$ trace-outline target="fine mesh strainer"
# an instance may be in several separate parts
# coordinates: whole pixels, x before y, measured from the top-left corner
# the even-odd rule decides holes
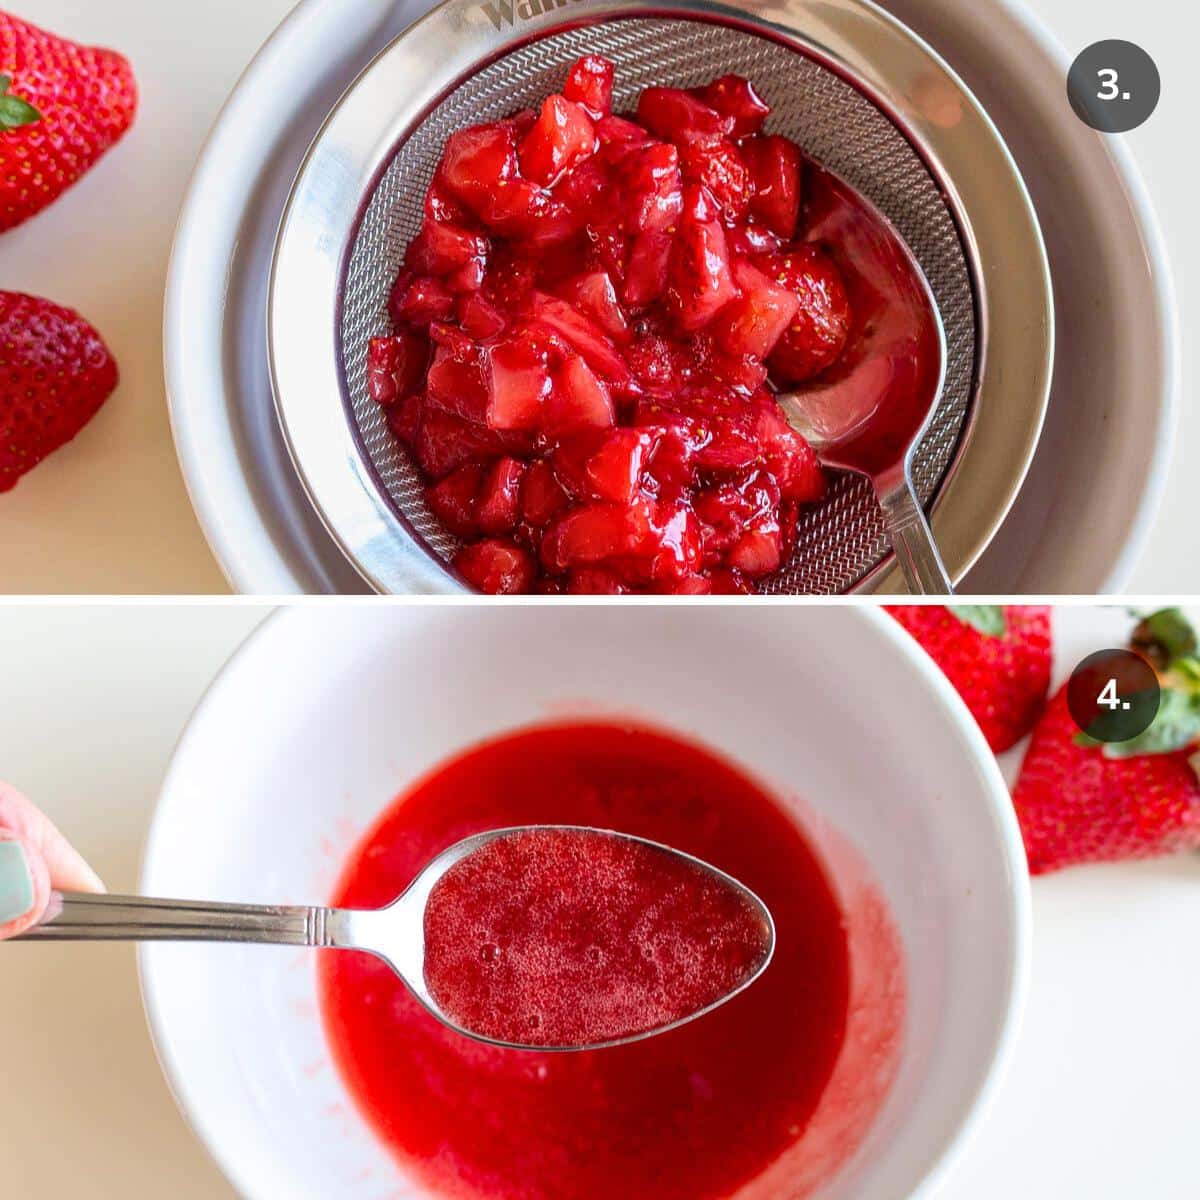
[[[459,591],[463,586],[447,565],[458,544],[427,511],[420,476],[366,392],[366,351],[369,338],[391,331],[385,305],[407,244],[419,228],[425,191],[450,133],[531,106],[559,87],[568,64],[582,53],[601,53],[616,63],[615,109],[628,108],[647,85],[693,86],[730,71],[749,77],[774,110],[767,129],[786,135],[875,204],[903,236],[929,281],[947,337],[946,380],[940,403],[913,458],[913,477],[922,502],[935,505],[933,529],[955,582],[981,553],[1013,501],[1032,457],[1047,402],[1052,352],[1052,306],[1046,256],[1029,198],[999,135],[956,76],[915,36],[864,0],[796,0],[729,7],[686,3],[655,5],[528,0],[480,3],[448,0],[400,37],[362,73],[322,129],[298,177],[279,235],[271,285],[269,324],[270,353],[278,413],[297,468],[316,509],[352,563],[378,591]],[[889,544],[871,484],[846,474],[801,519],[799,543],[791,563],[760,586],[765,592],[829,594],[885,585],[892,571]]]

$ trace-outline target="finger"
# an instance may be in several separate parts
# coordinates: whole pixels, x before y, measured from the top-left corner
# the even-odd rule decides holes
[[[59,890],[103,891],[103,886],[98,877],[51,822],[25,797],[10,786],[0,783],[0,940],[22,933],[42,919],[51,901],[52,891]]]

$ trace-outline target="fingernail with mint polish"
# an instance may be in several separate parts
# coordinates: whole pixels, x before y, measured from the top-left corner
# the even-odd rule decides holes
[[[34,901],[34,889],[32,876],[24,849],[20,843],[15,841],[0,841],[0,925],[21,918],[32,908]]]

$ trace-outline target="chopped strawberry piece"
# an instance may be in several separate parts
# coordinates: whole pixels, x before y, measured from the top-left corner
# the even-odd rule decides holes
[[[609,380],[623,382],[629,378],[629,369],[613,343],[597,325],[586,317],[575,307],[556,297],[540,292],[533,295],[532,314],[565,339],[584,359],[591,368]]]
[[[626,352],[630,367],[643,390],[654,395],[672,396],[680,392],[689,376],[689,356],[685,348],[678,343],[656,334],[644,334],[636,339]]]
[[[783,240],[795,238],[801,198],[801,158],[799,149],[789,139],[776,135],[749,138],[741,144],[742,157],[749,168],[753,189],[750,212]]]
[[[679,152],[674,145],[663,143],[649,143],[642,146],[630,147],[616,162],[613,169],[612,195],[621,208],[625,228],[635,232],[658,232],[670,228],[678,220],[683,206],[682,183]]]
[[[450,275],[473,261],[485,262],[490,248],[489,239],[483,235],[449,222],[426,221],[417,237],[409,244],[404,263],[417,274],[440,276]]]
[[[606,115],[596,122],[596,131],[602,154],[605,148],[645,144],[651,140],[643,127],[635,122],[618,116]]]
[[[528,333],[519,330],[486,350],[488,369],[486,423],[490,428],[500,430],[535,430],[541,426],[543,404],[551,392],[552,382],[545,349]]]
[[[397,439],[410,450],[414,449],[418,438],[422,417],[423,405],[421,396],[412,394],[385,410],[389,428]]]
[[[705,188],[690,184],[685,191],[684,211],[672,250],[668,279],[667,302],[679,328],[692,333],[705,326],[736,294],[724,230],[718,218],[715,203]]]
[[[536,183],[548,186],[578,162],[593,153],[596,143],[593,121],[584,106],[555,93],[544,100],[538,119],[524,136],[518,148],[518,159],[523,176]]]
[[[817,245],[807,243],[788,246],[777,256],[764,262],[764,268],[798,297],[799,305],[793,321],[786,329],[769,358],[772,375],[782,384],[794,384],[813,377],[833,364],[841,355],[849,335],[851,316],[848,296],[840,272],[830,256]]]
[[[502,185],[515,180],[518,174],[515,131],[511,122],[499,122],[461,130],[450,136],[444,150],[439,171],[441,185],[448,194],[471,211],[483,217],[490,212],[493,198]]]
[[[682,177],[685,181],[703,185],[713,197],[725,221],[731,223],[743,220],[750,204],[752,187],[749,171],[736,146],[727,139],[715,142],[697,142],[684,146],[680,166]]]
[[[631,246],[621,296],[632,308],[642,308],[659,299],[667,289],[669,266],[674,235],[667,232],[647,232],[637,235]]]
[[[478,292],[486,275],[486,265],[481,259],[473,259],[443,278],[447,289],[456,296]]]
[[[717,569],[709,572],[709,576],[714,594],[728,595],[741,594],[753,594],[754,589],[740,572],[736,570]]]
[[[820,499],[826,491],[826,478],[816,454],[804,439],[789,426],[773,397],[764,391],[756,399],[758,410],[756,425],[758,441],[765,451],[767,466],[777,481],[784,499],[799,503],[811,503]]]
[[[716,112],[734,119],[733,135],[738,138],[757,133],[772,110],[759,96],[750,81],[735,74],[728,74],[713,81],[698,92],[699,98]]]
[[[396,336],[371,339],[368,348],[368,367],[367,382],[369,394],[375,402],[385,407],[393,405],[415,390],[423,380],[430,355],[429,339],[417,331],[405,330]]]
[[[589,427],[608,428],[615,424],[615,413],[611,397],[603,382],[592,372],[587,363],[580,355],[569,354],[558,370],[554,388],[544,405],[544,431],[551,436],[558,436]]]
[[[596,55],[587,55],[575,61],[569,70],[563,89],[563,95],[568,99],[585,107],[593,117],[598,119],[611,113],[614,71],[613,63],[604,57]]]
[[[711,595],[714,590],[711,578],[701,574],[684,576],[672,582],[670,589],[673,595]]]
[[[637,108],[638,122],[652,133],[665,140],[677,143],[692,141],[714,141],[732,135],[734,127],[734,119],[721,114],[696,97],[681,89],[665,87],[652,87],[644,90],[640,95]]]
[[[432,322],[444,320],[452,314],[454,307],[454,297],[443,283],[431,277],[402,274],[393,287],[389,300],[389,313],[396,326],[408,325],[417,328],[428,328]]]
[[[464,420],[450,412],[426,405],[422,414],[413,449],[419,465],[428,478],[439,480],[466,462],[488,463],[508,452],[521,453],[529,451],[530,443],[517,436],[492,431],[480,424]]]
[[[573,567],[598,563],[614,559],[647,557],[654,554],[661,538],[654,535],[652,504],[647,500],[639,500],[629,505],[607,502],[595,502],[574,507],[552,524],[542,542],[542,560],[548,570],[561,573]]]
[[[453,564],[466,581],[477,590],[486,594],[519,594],[529,591],[535,576],[535,565],[529,553],[512,542],[499,539],[488,539],[465,546],[455,557]]]
[[[484,534],[495,535],[511,532],[517,524],[520,516],[521,483],[527,469],[525,463],[510,457],[505,457],[496,461],[489,469],[480,488],[477,517],[479,528]]]
[[[799,299],[793,290],[776,282],[745,260],[737,260],[733,268],[735,281],[742,294],[720,314],[716,335],[718,342],[728,354],[741,357],[752,356],[760,360],[766,359],[793,319],[799,306]]]
[[[601,330],[619,344],[628,343],[630,336],[628,322],[619,302],[613,282],[607,272],[596,271],[570,278],[560,286],[560,292],[577,310],[597,324]]]
[[[702,542],[700,527],[694,512],[678,501],[656,504],[651,527],[651,541],[654,547],[650,571],[651,578],[658,580],[673,580],[692,574],[701,566]]]
[[[480,488],[483,477],[483,468],[476,464],[466,464],[452,472],[426,492],[426,501],[432,513],[457,537],[468,538],[477,536],[479,532],[477,518]]]
[[[584,568],[570,572],[566,589],[569,594],[584,595],[615,595],[628,594],[630,589],[616,574],[601,568]]]
[[[457,331],[435,325],[435,353],[427,375],[427,395],[429,404],[467,420],[483,423],[487,413],[489,400],[484,368],[483,354],[477,345],[458,333],[459,340],[445,341],[445,334]]]
[[[543,528],[568,505],[569,497],[558,481],[553,468],[547,460],[538,460],[530,465],[523,482],[521,496],[521,510],[523,519],[535,528]]]
[[[778,527],[772,529],[747,531],[730,550],[727,559],[730,565],[750,579],[756,579],[778,570],[781,564],[782,549],[780,532]]]
[[[592,494],[599,499],[616,501],[628,504],[637,494],[643,470],[656,447],[658,438],[648,430],[624,428],[613,430],[590,458],[586,467],[586,478]]]
[[[507,325],[506,318],[494,304],[479,293],[471,293],[459,297],[456,303],[456,316],[464,331],[475,341],[482,342],[503,331]]]

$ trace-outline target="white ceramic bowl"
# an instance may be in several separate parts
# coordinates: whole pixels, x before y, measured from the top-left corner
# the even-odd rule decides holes
[[[962,1143],[1012,1044],[1023,996],[1029,933],[1028,887],[1019,835],[1003,781],[972,719],[941,675],[893,621],[875,609],[766,605],[750,620],[736,607],[470,606],[440,605],[295,608],[271,619],[236,655],[200,705],[175,753],[148,843],[142,885],[147,894],[261,902],[325,902],[351,844],[395,794],[441,759],[501,730],[573,712],[630,714],[695,737],[741,762],[784,796],[802,795],[818,840],[848,840],[884,892],[903,938],[910,1009],[897,1081],[859,1150],[820,1193],[825,1198],[887,1199],[928,1193]],[[423,1200],[358,1115],[330,1059],[317,1016],[313,951],[249,947],[156,945],[141,950],[143,988],[155,1042],[181,1107],[237,1188],[252,1200],[388,1196]]]

